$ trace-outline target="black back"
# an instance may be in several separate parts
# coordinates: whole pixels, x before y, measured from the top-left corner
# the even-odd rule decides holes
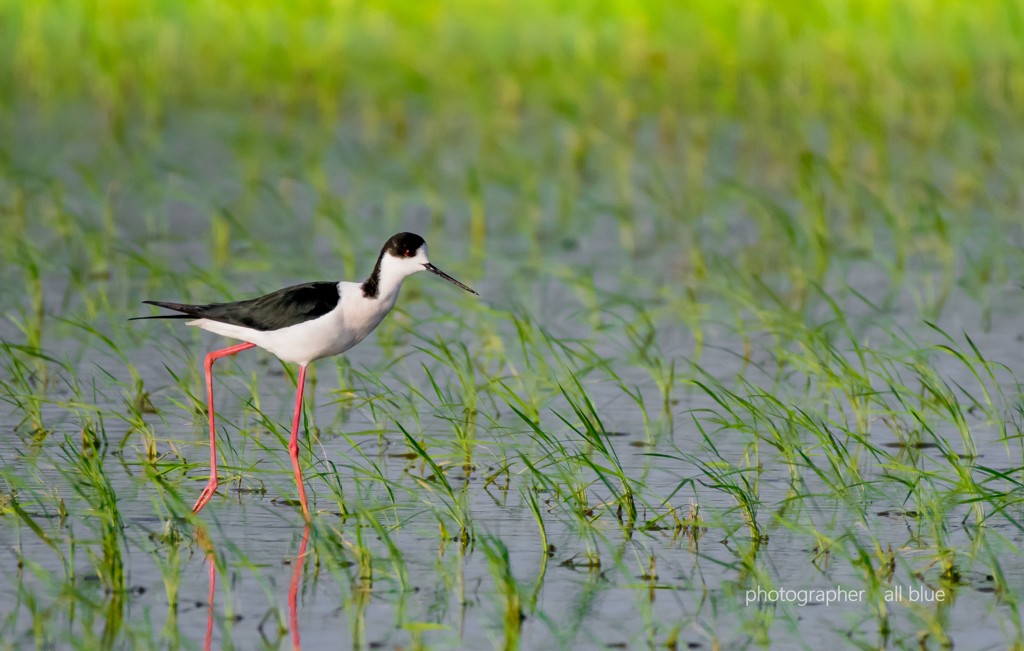
[[[335,308],[340,300],[337,282],[311,282],[282,289],[260,297],[239,302],[203,305],[191,305],[151,301],[145,303],[181,312],[185,315],[169,315],[165,317],[140,317],[145,318],[202,318],[263,331],[277,330],[323,316]]]
[[[379,294],[379,282],[381,262],[386,253],[398,258],[407,257],[413,257],[419,249],[425,242],[424,238],[412,233],[404,232],[392,236],[383,246],[377,260],[370,277],[362,285],[362,290],[365,298],[377,298]]]

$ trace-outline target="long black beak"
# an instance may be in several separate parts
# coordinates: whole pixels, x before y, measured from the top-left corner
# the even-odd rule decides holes
[[[431,263],[426,264],[424,264],[424,268],[434,274],[469,292],[475,295],[480,295],[469,287],[443,272]]]

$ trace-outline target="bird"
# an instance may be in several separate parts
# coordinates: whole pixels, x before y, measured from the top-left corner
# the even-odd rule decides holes
[[[284,362],[299,364],[295,409],[288,448],[294,471],[304,517],[310,519],[298,457],[298,430],[302,409],[303,392],[307,367],[316,360],[339,355],[361,342],[379,325],[395,305],[404,279],[420,271],[428,271],[477,296],[477,292],[439,269],[429,261],[427,242],[415,233],[403,232],[390,237],[382,248],[369,278],[362,283],[325,281],[311,282],[292,286],[255,298],[235,302],[198,305],[146,300],[142,303],[171,310],[177,313],[137,317],[129,320],[152,319],[193,319],[186,324],[244,342],[208,353],[204,363],[207,395],[211,453],[209,481],[191,511],[197,515],[209,501],[218,487],[212,368],[216,360],[255,347],[263,348]]]

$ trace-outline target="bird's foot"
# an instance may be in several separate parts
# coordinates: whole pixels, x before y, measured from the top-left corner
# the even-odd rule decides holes
[[[196,502],[192,510],[193,514],[198,514],[209,501],[215,493],[218,486],[216,479],[211,479]]]

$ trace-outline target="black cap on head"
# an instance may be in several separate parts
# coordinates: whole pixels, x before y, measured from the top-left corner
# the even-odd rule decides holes
[[[386,253],[395,257],[413,257],[419,249],[425,242],[423,238],[413,233],[403,232],[393,236],[387,241],[382,249],[382,254]]]

